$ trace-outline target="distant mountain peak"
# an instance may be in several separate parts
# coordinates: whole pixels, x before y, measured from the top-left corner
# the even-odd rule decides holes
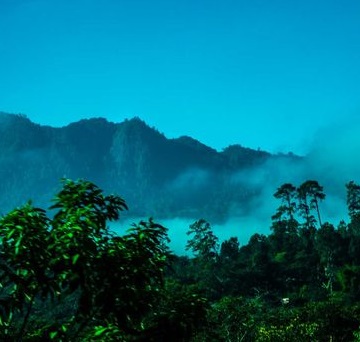
[[[7,113],[3,112],[0,111],[0,124],[7,123],[24,122],[33,123],[26,115],[22,114]]]
[[[200,142],[200,141],[189,136],[188,136],[185,135],[180,137],[173,140],[181,144],[187,146],[199,151],[206,151],[212,153],[216,153],[218,152],[214,149]]]
[[[226,215],[228,208],[245,206],[251,194],[255,194],[257,189],[251,190],[251,184],[241,182],[233,183],[231,174],[237,175],[243,170],[251,171],[253,167],[260,167],[267,159],[275,157],[266,152],[243,147],[239,145],[231,145],[220,152],[187,135],[171,140],[137,116],[119,123],[110,122],[102,117],[83,119],[63,127],[55,128],[34,123],[23,114],[9,114],[0,112],[0,175],[5,181],[0,183],[0,209],[10,209],[30,199],[46,205],[58,184],[59,179],[65,176],[73,179],[82,178],[93,181],[103,188],[119,194],[126,199],[134,215],[155,215],[159,216],[180,215],[194,215],[213,217],[217,219]]]

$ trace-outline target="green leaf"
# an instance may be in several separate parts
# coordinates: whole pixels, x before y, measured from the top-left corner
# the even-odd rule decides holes
[[[50,335],[50,339],[53,339],[57,336],[58,332],[54,331],[56,332],[52,332],[48,335]]]
[[[77,254],[73,256],[72,261],[73,264],[77,264],[76,263],[80,255],[78,254]]]
[[[7,235],[7,239],[10,239],[12,235],[16,232],[16,229],[14,229],[10,230],[10,231]]]
[[[106,327],[97,327],[94,336],[99,336],[103,334],[108,328]]]
[[[17,241],[16,240],[15,247],[15,255],[19,254],[20,245],[22,241],[22,233]]]

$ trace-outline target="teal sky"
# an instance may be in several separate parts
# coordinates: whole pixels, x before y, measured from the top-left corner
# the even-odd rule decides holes
[[[82,118],[102,116],[117,122],[137,115],[169,137],[189,135],[219,150],[231,143],[273,151],[305,153],[318,129],[328,125],[360,116],[360,0],[306,0],[300,1],[272,0],[217,0],[163,0],[97,0],[0,0],[0,111],[25,114],[34,121],[43,124],[61,126]]]

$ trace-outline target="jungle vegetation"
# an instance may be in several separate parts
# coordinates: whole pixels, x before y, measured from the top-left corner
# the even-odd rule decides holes
[[[193,256],[177,256],[168,247],[167,229],[152,219],[134,224],[120,235],[114,234],[108,227],[109,222],[117,220],[127,208],[126,201],[117,195],[107,195],[96,185],[90,181],[64,179],[61,190],[56,194],[48,211],[34,206],[29,202],[14,209],[0,218],[0,340],[8,341],[228,341],[360,341],[360,186],[352,181],[346,184],[349,223],[342,221],[336,226],[323,220],[321,213],[321,203],[326,197],[323,188],[317,181],[309,180],[297,186],[289,183],[281,185],[273,194],[280,204],[272,218],[271,234],[267,235],[254,234],[247,243],[241,246],[236,235],[220,244],[209,222],[203,218],[196,221],[189,227],[187,248]]]

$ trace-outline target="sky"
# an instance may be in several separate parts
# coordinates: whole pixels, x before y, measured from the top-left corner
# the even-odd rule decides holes
[[[55,126],[62,126],[84,118],[104,117],[117,123],[137,115],[170,138],[189,135],[218,150],[235,143],[272,152],[292,152],[306,154],[320,130],[340,122],[350,122],[360,116],[360,2],[356,0],[254,0],[250,1],[234,0],[151,0],[0,0],[0,111],[26,114],[33,122]]]

